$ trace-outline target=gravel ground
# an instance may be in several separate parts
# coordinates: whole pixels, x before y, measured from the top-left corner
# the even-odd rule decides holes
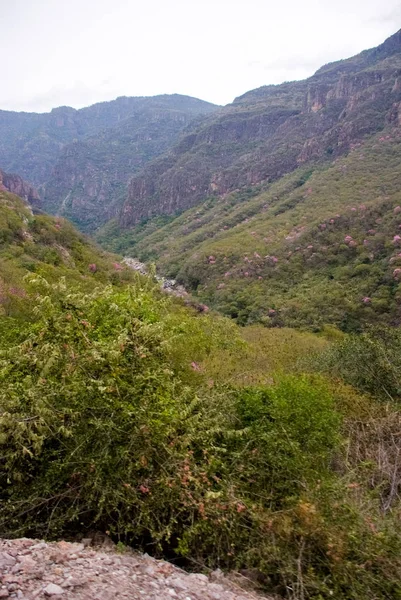
[[[124,598],[135,600],[262,600],[261,596],[244,589],[218,571],[213,573],[208,577],[202,574],[187,573],[167,562],[154,559],[146,555],[137,554],[130,551],[119,553],[111,543],[98,547],[91,546],[94,540],[88,539],[80,543],[71,543],[63,541],[51,543],[23,538],[15,540],[0,540],[0,598],[16,598],[22,600],[41,599],[60,600],[108,600]]]

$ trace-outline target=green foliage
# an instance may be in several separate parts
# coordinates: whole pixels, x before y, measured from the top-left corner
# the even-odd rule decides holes
[[[56,281],[61,277],[67,277],[70,283],[83,290],[90,290],[100,283],[113,282],[114,285],[122,285],[138,276],[119,262],[119,257],[103,252],[81,234],[67,220],[43,215],[33,215],[26,204],[20,199],[8,193],[0,192],[0,316],[32,319],[31,309],[32,299],[29,295],[24,278],[27,272],[36,273],[45,277],[50,281]]]
[[[35,298],[35,319],[2,344],[0,356],[0,440],[3,458],[0,464],[0,534],[56,537],[95,527],[110,532],[122,544],[135,544],[161,555],[175,553],[210,567],[246,569],[255,573],[265,588],[289,598],[356,600],[361,597],[387,598],[400,596],[400,532],[395,519],[381,516],[376,497],[369,498],[365,482],[371,475],[357,458],[349,471],[342,438],[362,416],[336,400],[324,380],[315,376],[289,375],[271,376],[270,385],[232,387],[223,382],[229,379],[225,370],[219,375],[215,357],[236,356],[238,372],[253,355],[252,344],[279,345],[279,332],[250,330],[250,342],[240,341],[234,325],[212,315],[199,315],[158,292],[144,279],[125,287],[102,286],[87,293],[74,291],[63,281],[53,285],[37,275],[30,275],[26,287]],[[283,363],[298,355],[290,346],[325,348],[328,343],[308,334],[284,332]],[[264,364],[256,364],[255,382],[260,375]],[[362,489],[355,494],[355,477]],[[362,447],[360,430],[358,448]]]
[[[315,361],[315,367],[320,368],[334,376],[339,377],[361,391],[386,401],[401,401],[401,357],[400,353],[401,341],[401,333],[398,328],[390,329],[377,328],[359,335],[350,335],[331,347]]]

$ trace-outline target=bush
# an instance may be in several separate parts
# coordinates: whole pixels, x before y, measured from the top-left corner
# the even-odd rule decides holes
[[[400,329],[380,328],[372,328],[367,332],[359,335],[353,334],[346,336],[338,343],[334,345],[322,356],[317,359],[315,366],[330,374],[341,378],[358,389],[386,401],[390,400],[398,402],[401,398],[401,357],[400,353],[401,341],[401,333]]]
[[[269,590],[291,598],[340,599],[400,597],[400,536],[395,522],[383,519],[373,530],[342,475],[341,419],[324,382],[317,377],[277,376],[270,386],[234,388],[212,384],[201,362],[216,350],[231,344],[234,353],[233,329],[223,321],[207,315],[196,316],[141,282],[123,289],[104,288],[86,295],[68,290],[63,283],[51,286],[38,277],[30,284],[36,288],[36,322],[23,326],[24,340],[17,332],[4,344],[0,357],[0,442],[3,450],[0,465],[0,532],[2,536],[30,535],[48,538],[70,535],[95,527],[108,532],[117,540],[145,548],[159,555],[177,555],[205,566],[244,569],[255,574]]]

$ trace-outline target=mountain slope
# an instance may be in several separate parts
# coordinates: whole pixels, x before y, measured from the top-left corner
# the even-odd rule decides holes
[[[347,331],[358,329],[365,324],[378,322],[396,324],[401,322],[401,167],[401,127],[393,126],[363,143],[357,143],[347,156],[325,164],[300,168],[261,191],[258,187],[246,192],[229,194],[223,199],[212,199],[163,224],[160,218],[126,232],[113,225],[101,233],[100,240],[104,243],[112,239],[111,248],[132,253],[143,260],[156,260],[161,271],[180,280],[204,301],[243,324],[258,321],[271,325],[306,326],[320,329],[325,323],[333,323]]]
[[[96,134],[66,145],[60,155],[49,180],[43,187],[43,204],[49,212],[62,214],[72,219],[83,229],[94,229],[116,215],[125,199],[127,184],[130,178],[148,162],[164,152],[177,140],[182,130],[204,111],[209,111],[212,106],[190,98],[167,96],[146,99],[142,106],[130,117],[113,126],[103,130]]]
[[[28,290],[29,286],[25,277],[31,273],[45,278],[50,283],[58,281],[64,276],[70,285],[88,292],[101,284],[114,283],[119,284],[132,279],[133,273],[118,262],[118,258],[103,251],[78,232],[68,221],[62,218],[56,218],[43,214],[33,214],[30,206],[23,200],[15,195],[0,189],[0,317],[9,316],[24,318],[32,318],[32,308],[36,305]],[[6,328],[0,332],[3,337],[12,331],[11,325],[1,321]]]
[[[399,330],[385,333],[391,344],[386,348],[372,338],[338,335],[343,340],[338,348],[322,337],[283,329],[247,328],[241,341],[239,327],[214,313],[197,312],[159,290],[155,281],[123,270],[115,258],[100,251],[63,219],[32,214],[28,205],[14,195],[0,191],[0,438],[2,453],[0,464],[0,538],[24,538],[1,545],[2,597],[29,593],[79,598],[116,596],[109,574],[111,565],[121,582],[134,562],[125,544],[213,573],[218,582],[205,585],[207,577],[191,574],[183,584],[171,565],[161,563],[157,574],[149,557],[145,568],[155,599],[167,590],[169,597],[235,598],[226,588],[220,569],[238,571],[234,583],[249,579],[277,598],[322,600],[372,598],[384,600],[400,597],[401,557],[399,454],[401,450],[400,431]],[[98,558],[81,545],[59,542],[51,547],[27,539],[100,539],[106,531],[118,544],[119,557]],[[356,389],[318,374],[339,351],[347,356],[348,377],[361,389],[377,391],[377,398],[361,396]],[[313,374],[302,373],[295,361],[314,353]],[[148,590],[139,568],[135,568],[133,589]],[[284,195],[303,186],[289,177],[280,192]],[[362,361],[369,364],[368,377],[353,378]],[[100,577],[84,579],[90,557]],[[208,257],[206,270],[221,263]],[[71,571],[74,556],[79,557],[77,573]],[[309,177],[318,192],[318,174]],[[49,569],[40,560],[44,549]],[[274,367],[292,374],[273,374]],[[388,151],[387,162],[397,158]],[[131,285],[124,285],[131,274]]]
[[[165,151],[177,140],[180,133],[190,122],[199,116],[216,110],[216,106],[197,99],[176,94],[151,97],[123,97],[111,102],[104,102],[79,110],[66,107],[57,108],[47,114],[0,112],[0,163],[6,171],[17,172],[37,186],[41,186],[40,191],[44,210],[68,215],[85,227],[92,220],[92,227],[113,215],[113,203],[124,196],[126,181],[147,162]]]
[[[168,154],[148,165],[143,172],[131,181],[127,200],[120,217],[120,225],[125,228],[157,214],[173,214],[193,206],[211,196],[223,197],[227,192],[273,181],[305,163],[330,159],[346,154],[353,144],[381,130],[389,123],[401,121],[401,30],[380,46],[347,60],[325,66],[308,80],[263,87],[245,94],[217,113],[205,118],[185,136]]]

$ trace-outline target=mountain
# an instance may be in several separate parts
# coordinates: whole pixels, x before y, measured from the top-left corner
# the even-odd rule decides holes
[[[368,325],[381,324],[397,325],[401,324],[401,31],[377,48],[366,51],[351,59],[325,66],[307,81],[259,89],[245,95],[216,115],[205,118],[192,139],[193,146],[182,153],[187,137],[165,157],[150,164],[130,185],[130,195],[118,222],[112,222],[98,234],[98,239],[107,247],[134,255],[144,261],[156,261],[161,272],[180,281],[204,302],[244,324],[261,322],[268,326],[306,327],[321,331],[328,323],[347,331],[359,331]],[[268,119],[277,123],[263,129],[261,122]],[[283,116],[283,105],[297,114]],[[154,210],[160,215],[149,219]]]
[[[43,208],[49,212],[64,214],[72,218],[84,228],[99,225],[115,214],[114,203],[124,199],[125,187],[129,178],[147,162],[165,151],[177,140],[180,133],[191,121],[202,115],[216,110],[216,106],[191,97],[176,95],[164,95],[152,97],[123,97],[111,102],[104,102],[79,110],[61,106],[47,114],[0,112],[0,162],[6,170],[17,172],[40,188]]]
[[[120,219],[120,226],[127,227],[155,215],[175,213],[194,206],[208,197],[221,197],[230,192],[259,184],[267,185],[306,163],[334,159],[349,152],[353,144],[383,129],[387,124],[401,122],[401,30],[377,48],[363,52],[355,57],[324,66],[313,76],[306,80],[263,87],[247,93],[219,111],[206,117],[192,128],[169,153],[148,165],[142,173],[132,179]]]

